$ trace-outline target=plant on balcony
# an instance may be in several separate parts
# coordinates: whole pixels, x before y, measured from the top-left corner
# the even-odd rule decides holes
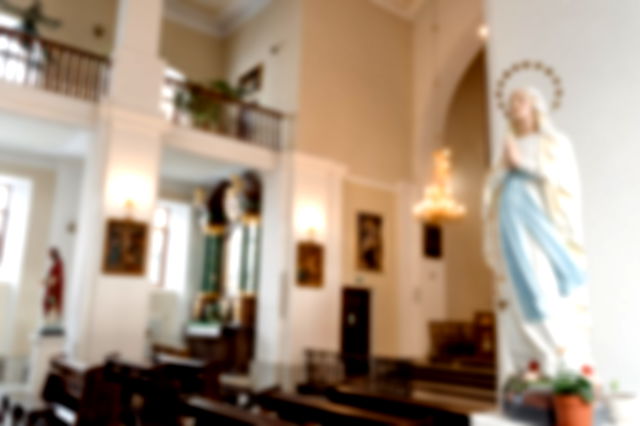
[[[242,99],[242,90],[233,87],[227,82],[223,80],[215,80],[207,87],[190,84],[178,90],[174,98],[174,105],[177,111],[187,114],[190,117],[192,125],[199,128],[210,129],[221,131],[225,131],[224,127],[225,123],[225,105],[232,101],[238,101]]]

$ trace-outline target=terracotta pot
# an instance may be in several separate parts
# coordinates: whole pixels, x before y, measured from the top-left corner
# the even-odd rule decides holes
[[[556,418],[556,426],[593,426],[593,408],[592,404],[584,402],[579,396],[571,395],[556,395],[554,398],[554,403]]]

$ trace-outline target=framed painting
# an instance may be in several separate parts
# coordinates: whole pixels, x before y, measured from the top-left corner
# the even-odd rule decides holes
[[[324,254],[324,250],[323,246],[314,242],[299,242],[297,246],[297,281],[300,286],[319,287],[323,287]]]
[[[114,219],[108,219],[106,228],[103,263],[103,273],[117,275],[132,275],[141,276],[145,274],[146,270],[146,259],[148,240],[148,227],[147,223],[130,220]]]
[[[262,64],[257,65],[240,76],[238,84],[245,101],[251,102],[256,100],[258,94],[262,88],[263,82],[263,68]]]
[[[377,214],[367,213],[359,213],[357,217],[357,240],[356,255],[357,253],[356,265],[358,270],[368,272],[383,272],[383,267],[384,243],[383,238],[383,220],[381,216]]]
[[[423,225],[423,253],[425,257],[438,259],[442,257],[442,229],[440,225],[433,223],[428,223]]]

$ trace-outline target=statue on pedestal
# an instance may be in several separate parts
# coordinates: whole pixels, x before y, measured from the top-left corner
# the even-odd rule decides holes
[[[43,301],[43,308],[45,323],[45,327],[61,327],[63,309],[64,291],[64,265],[59,250],[53,246],[49,251],[51,265],[44,281],[45,291]]]
[[[503,380],[526,369],[533,362],[540,366],[541,373],[553,378],[562,368],[578,371],[585,365],[593,365],[589,340],[590,320],[581,225],[580,188],[577,166],[570,140],[555,129],[548,115],[543,97],[533,87],[514,90],[509,99],[507,114],[509,128],[505,139],[503,155],[490,174],[484,193],[485,223],[485,253],[496,279],[499,301],[500,374]]]

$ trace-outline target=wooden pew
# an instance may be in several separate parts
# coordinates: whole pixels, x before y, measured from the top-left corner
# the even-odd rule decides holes
[[[92,424],[99,425],[117,421],[121,406],[119,385],[105,380],[103,367],[88,368],[73,363],[62,357],[52,359],[49,373],[42,392],[42,399],[47,402],[53,412],[53,416],[57,421],[68,424]]]
[[[384,425],[432,425],[431,420],[414,419],[375,412],[367,409],[336,403],[321,397],[289,394],[278,391],[273,391],[259,396],[258,401],[259,405],[269,410],[277,412],[281,418],[296,423],[315,423],[331,425],[338,424],[344,424],[365,426]]]
[[[40,398],[35,395],[16,389],[2,389],[0,392],[0,425],[8,424],[15,425],[35,425],[40,420],[53,419],[53,412],[48,404]]]
[[[451,396],[444,394],[426,391],[413,391],[409,397],[386,394],[360,387],[345,385],[340,385],[326,392],[328,399],[334,402],[373,410],[392,415],[402,415],[416,419],[425,419],[436,425],[459,426],[468,426],[470,415],[477,412],[485,412],[495,409],[495,405],[489,402]]]
[[[271,417],[265,414],[255,414],[223,402],[197,396],[193,396],[186,399],[184,415],[195,418],[197,425],[206,425],[220,423],[227,425],[248,425],[271,426],[289,426],[293,424],[276,418]]]

